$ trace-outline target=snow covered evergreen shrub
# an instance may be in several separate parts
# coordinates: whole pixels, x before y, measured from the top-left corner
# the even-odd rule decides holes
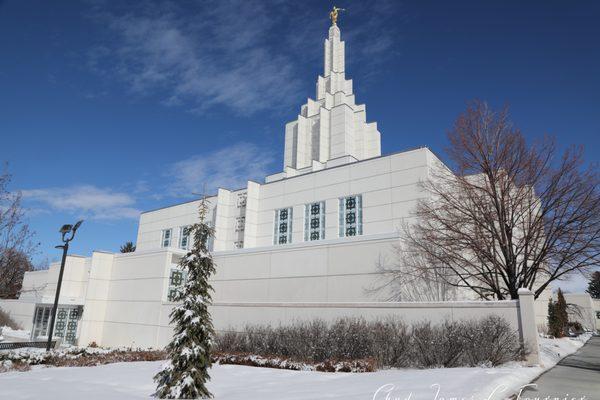
[[[207,247],[208,240],[213,234],[213,229],[204,222],[207,209],[206,203],[202,201],[199,208],[199,222],[189,227],[189,234],[193,239],[193,247],[181,260],[180,267],[187,272],[188,279],[184,286],[175,296],[174,300],[181,302],[170,314],[172,324],[174,328],[174,335],[172,340],[165,349],[168,354],[169,359],[162,369],[154,378],[157,383],[157,389],[155,395],[160,398],[208,398],[212,397],[205,384],[210,378],[208,370],[211,366],[211,360],[210,353],[214,338],[214,334],[212,322],[208,307],[212,301],[211,292],[212,288],[208,281],[209,277],[215,272],[213,261]]]

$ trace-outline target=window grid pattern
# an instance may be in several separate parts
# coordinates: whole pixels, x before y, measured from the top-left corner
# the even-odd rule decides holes
[[[187,278],[187,273],[177,268],[172,268],[170,272],[169,279],[169,285],[167,295],[167,301],[172,302],[177,301],[180,290],[186,282]]]
[[[210,236],[207,241],[207,247],[209,251],[213,251],[214,247],[214,234]],[[211,221],[206,221],[206,224],[211,228],[213,228],[213,234],[214,232],[214,223]]]
[[[59,307],[57,311],[53,337],[63,339],[63,343],[72,344],[76,344],[78,323],[81,313],[80,307]],[[47,337],[49,333],[50,317],[52,306],[38,306],[35,311],[33,325],[33,331],[32,338],[34,339],[42,337]]]
[[[184,227],[180,227],[180,234],[179,247],[186,250],[189,249],[190,230],[190,226],[182,226]]]
[[[274,244],[287,244],[292,242],[292,207],[276,210],[275,214],[274,233]]]
[[[359,235],[363,234],[362,225],[362,195],[355,195],[342,198],[339,199],[339,237],[347,237]]]
[[[164,229],[162,232],[161,248],[162,247],[169,247],[171,244],[172,233],[172,229]]]
[[[304,241],[310,241],[325,239],[325,202],[317,202],[305,205],[305,212]]]
[[[246,207],[247,201],[247,193],[239,193],[237,199],[237,206],[238,208],[242,208]]]
[[[245,229],[245,216],[241,216],[236,218],[235,229],[236,232],[244,231]]]

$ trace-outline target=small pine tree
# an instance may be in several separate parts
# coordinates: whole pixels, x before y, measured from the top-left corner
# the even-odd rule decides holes
[[[136,247],[133,242],[129,241],[120,247],[120,252],[123,253],[135,252],[136,248]]]
[[[568,324],[569,322],[567,308],[567,304],[562,291],[559,287],[557,294],[557,300],[555,306],[556,315],[558,322],[561,334],[556,337],[561,337],[565,336],[568,330]]]
[[[595,271],[591,276],[590,280],[588,284],[587,292],[592,298],[596,299],[600,299],[600,271]]]
[[[562,330],[560,326],[560,323],[557,316],[555,302],[550,297],[548,304],[548,332],[551,336],[558,337],[562,337]]]
[[[210,314],[208,308],[212,301],[211,292],[212,288],[208,281],[209,277],[215,272],[215,267],[207,246],[208,240],[214,234],[213,229],[204,222],[207,207],[203,199],[199,207],[200,221],[189,228],[190,235],[193,239],[193,247],[179,263],[180,267],[186,271],[188,278],[186,283],[176,295],[175,300],[183,302],[178,306],[174,308],[170,315],[171,323],[174,327],[174,335],[172,341],[167,345],[166,350],[170,359],[153,379],[157,382],[157,389],[155,395],[160,398],[211,398],[212,394],[208,390],[205,385],[210,378],[208,370],[211,366],[210,352],[214,339],[214,331]]]

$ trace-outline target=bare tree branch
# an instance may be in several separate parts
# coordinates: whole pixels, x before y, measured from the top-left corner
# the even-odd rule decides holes
[[[32,242],[33,233],[25,222],[20,193],[14,194],[7,189],[11,176],[7,173],[1,173],[0,178],[0,298],[17,298],[21,289],[24,273],[33,269],[31,257],[37,245]]]
[[[450,144],[448,153],[455,167],[453,172],[440,162],[421,186],[426,196],[418,204],[415,213],[416,223],[404,227],[403,248],[411,256],[402,258],[402,267],[388,272],[390,276],[411,271],[429,270],[450,285],[472,291],[482,298],[515,299],[519,288],[532,288],[537,298],[551,282],[566,278],[576,272],[585,272],[600,262],[600,212],[599,175],[593,167],[584,168],[581,148],[571,147],[559,157],[553,139],[546,137],[539,143],[528,145],[522,133],[509,122],[507,109],[494,113],[485,103],[475,102],[458,119],[448,135]]]

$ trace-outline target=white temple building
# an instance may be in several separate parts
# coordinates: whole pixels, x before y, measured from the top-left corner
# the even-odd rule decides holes
[[[207,198],[210,208],[207,218],[216,230],[212,248],[217,270],[212,282],[214,289],[212,312],[216,330],[247,323],[277,323],[301,316],[326,318],[332,304],[343,310],[348,302],[368,308],[378,299],[368,290],[378,280],[377,263],[393,261],[393,246],[398,240],[399,230],[423,195],[418,185],[440,161],[427,147],[381,156],[380,133],[375,122],[368,122],[365,105],[356,105],[352,80],[346,79],[344,43],[338,26],[333,24],[324,43],[324,72],[317,78],[316,96],[301,107],[297,119],[285,125],[284,171],[266,177],[264,182],[249,181],[244,189],[220,188],[217,194]],[[169,313],[173,306],[172,291],[186,279],[176,265],[190,244],[185,227],[198,220],[198,200],[141,213],[139,223],[136,252],[130,253],[93,252],[90,257],[68,256],[55,331],[65,342],[83,345],[161,347],[170,340]],[[54,263],[49,270],[30,272],[25,275],[23,293],[19,299],[1,301],[0,305],[37,338],[46,336],[54,297],[59,265]]]

